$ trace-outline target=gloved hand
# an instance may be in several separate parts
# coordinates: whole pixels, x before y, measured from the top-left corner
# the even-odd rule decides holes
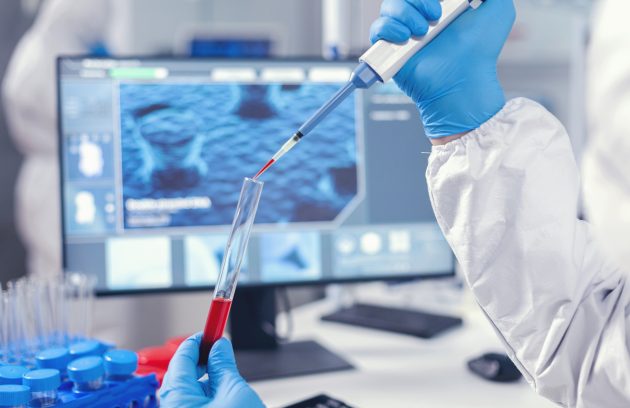
[[[501,110],[505,104],[505,96],[497,77],[496,68],[498,57],[515,21],[514,0],[487,0],[476,10],[469,9],[428,45],[408,61],[394,79],[398,86],[418,105],[428,138],[439,138],[466,132],[477,128]],[[440,0],[384,0],[381,9],[381,17],[374,22],[371,28],[371,42],[381,39],[396,43],[404,42],[411,36],[422,36],[428,31],[428,21],[438,20],[441,15]]]
[[[264,408],[264,405],[256,393],[242,378],[237,369],[231,344],[227,339],[223,338],[216,342],[210,350],[207,368],[198,367],[199,349],[202,333],[197,333],[183,342],[172,359],[160,390],[160,406],[167,408],[173,407],[182,408],[192,407],[221,408]],[[199,380],[207,371],[208,379]]]

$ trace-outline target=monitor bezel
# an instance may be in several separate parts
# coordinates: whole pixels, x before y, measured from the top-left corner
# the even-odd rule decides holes
[[[67,272],[66,234],[65,211],[66,201],[64,197],[65,186],[64,177],[66,166],[63,150],[63,136],[61,92],[61,64],[66,60],[111,60],[116,61],[135,60],[144,62],[149,61],[193,61],[202,63],[223,62],[263,62],[270,61],[284,63],[298,62],[305,63],[346,63],[355,62],[355,59],[336,60],[332,61],[319,57],[282,57],[260,58],[207,58],[172,56],[126,56],[114,57],[79,55],[59,55],[56,60],[56,69],[57,133],[59,169],[61,240],[63,274]],[[456,276],[456,259],[451,250],[452,266],[451,271],[425,273],[421,272],[391,275],[379,275],[351,278],[329,278],[313,280],[265,282],[239,282],[239,286],[250,289],[263,288],[284,288],[306,286],[315,287],[333,284],[354,284],[374,282],[402,282],[424,280],[448,279]],[[192,292],[207,292],[213,290],[214,285],[204,285],[202,286],[172,286],[164,288],[128,289],[96,289],[96,295],[100,297],[163,294],[172,294]]]

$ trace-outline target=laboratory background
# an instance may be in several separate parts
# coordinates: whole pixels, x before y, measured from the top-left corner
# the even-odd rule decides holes
[[[361,54],[370,47],[369,27],[378,16],[381,0],[84,0],[7,0],[0,2],[0,74],[3,89],[0,113],[0,279],[1,285],[0,366],[17,364],[54,368],[53,357],[37,354],[64,346],[74,358],[97,354],[90,347],[101,348],[107,370],[121,370],[118,400],[101,389],[101,405],[74,396],[58,406],[158,406],[157,390],[176,348],[187,336],[203,330],[224,259],[233,255],[226,248],[244,177],[252,177],[305,120],[347,81]],[[425,138],[415,104],[389,80],[349,97],[290,153],[261,176],[263,188],[249,245],[243,255],[239,283],[226,332],[232,339],[240,372],[268,407],[551,407],[556,405],[537,395],[504,353],[504,346],[472,296],[433,214],[424,175],[431,146]],[[516,0],[517,19],[499,62],[499,75],[508,99],[519,96],[537,101],[556,116],[567,129],[578,163],[586,144],[585,71],[593,4],[585,0]],[[67,366],[70,380],[80,368]]]

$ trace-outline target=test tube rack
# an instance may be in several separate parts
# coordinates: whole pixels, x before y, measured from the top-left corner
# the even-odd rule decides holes
[[[146,376],[137,376],[131,379],[121,383],[106,383],[106,386],[94,392],[79,394],[72,392],[72,382],[64,382],[58,390],[58,397],[60,401],[55,407],[66,408],[77,408],[81,407],[102,408],[124,408],[128,407],[149,408],[159,407],[156,393],[159,385],[154,373]]]
[[[155,373],[146,375],[135,375],[131,378],[123,382],[106,381],[103,387],[94,391],[83,393],[77,393],[72,390],[73,384],[70,380],[63,381],[57,391],[58,403],[53,407],[58,408],[77,408],[81,407],[100,408],[151,408],[158,407],[157,392],[159,388],[159,383]],[[35,361],[29,358],[13,363],[23,365],[31,369],[35,369]],[[99,341],[102,352],[113,349],[113,344]],[[1,363],[0,366],[12,364]]]

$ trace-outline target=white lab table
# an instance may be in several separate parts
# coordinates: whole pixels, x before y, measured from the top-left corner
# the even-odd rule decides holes
[[[335,308],[333,302],[324,300],[294,310],[295,330],[293,340],[313,339],[342,356],[355,366],[355,370],[275,380],[256,382],[251,384],[269,407],[281,407],[321,393],[326,393],[355,407],[369,408],[374,407],[424,407],[437,408],[446,407],[469,408],[475,407],[490,408],[543,408],[556,406],[537,395],[524,380],[514,384],[497,384],[485,381],[467,371],[466,361],[484,352],[502,350],[499,341],[480,311],[473,305],[464,308],[464,326],[431,340],[424,340],[413,337],[320,321],[319,317]]]

